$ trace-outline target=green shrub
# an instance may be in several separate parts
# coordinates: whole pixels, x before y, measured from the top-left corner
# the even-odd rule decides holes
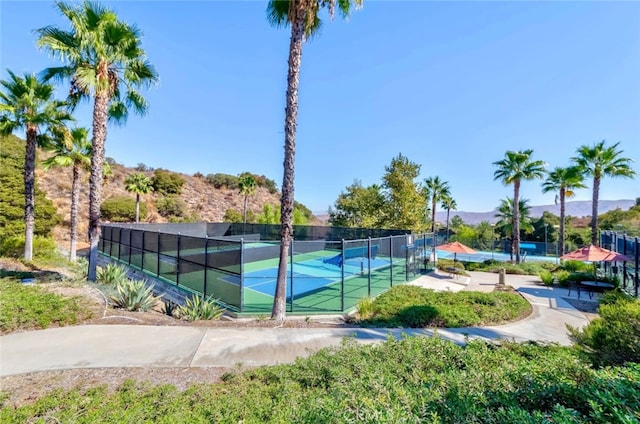
[[[157,298],[153,296],[152,287],[145,284],[145,281],[141,280],[132,280],[126,279],[117,283],[116,288],[116,293],[108,297],[114,307],[125,309],[129,311],[147,311],[155,306],[157,302]]]
[[[177,196],[163,196],[157,200],[156,207],[160,215],[164,217],[174,217],[183,218],[188,216],[187,204],[182,199]]]
[[[97,282],[101,284],[108,285],[116,286],[120,283],[127,279],[127,271],[124,265],[108,264],[104,267],[98,268],[97,273]]]
[[[155,192],[164,195],[178,195],[181,193],[182,187],[185,181],[180,175],[163,169],[156,169],[152,178],[152,185]]]
[[[579,349],[589,357],[595,366],[623,365],[629,362],[640,362],[640,301],[621,297],[617,299],[606,298],[609,303],[601,304],[598,311],[600,316],[592,321],[581,330],[569,326],[569,333]],[[613,297],[617,295],[609,295]]]
[[[568,271],[562,270],[560,270],[555,272],[555,276],[558,282],[558,284],[562,287],[567,287],[570,280],[570,275],[571,275]]]
[[[542,282],[545,286],[552,286],[554,282],[555,277],[554,276],[551,272],[547,270],[544,270],[539,272],[539,276]]]
[[[83,305],[82,299],[78,297],[69,298],[56,294],[47,292],[39,285],[25,285],[20,282],[10,278],[0,278],[0,333],[6,333],[18,330],[30,330],[47,328],[53,325],[62,326],[73,324],[91,317],[91,311]]]
[[[571,260],[567,260],[562,262],[560,266],[561,269],[571,272],[592,272],[593,266],[584,262],[580,261]]]
[[[374,311],[373,307],[374,299],[369,296],[361,298],[358,302],[356,306],[357,312],[360,319],[367,319],[372,316]]]
[[[103,201],[100,208],[102,217],[106,220],[114,222],[128,222],[135,221],[136,200],[133,198],[125,196],[116,196]],[[143,217],[147,215],[147,208],[146,203],[140,201],[140,217]]]
[[[633,302],[635,298],[629,295],[619,288],[615,288],[617,289],[607,291],[603,294],[600,300],[600,305],[607,305],[619,302]]]
[[[239,177],[232,175],[220,173],[214,174],[208,174],[205,179],[216,188],[221,189],[219,188],[225,187],[229,189],[238,189],[239,185]]]
[[[35,259],[48,259],[57,258],[59,255],[54,240],[48,237],[39,236],[35,236],[33,240],[33,255]],[[0,244],[0,256],[16,258],[23,257],[24,253],[25,238],[24,235],[18,235],[3,240]]]
[[[237,211],[233,209],[227,209],[223,217],[223,222],[236,223],[242,223],[243,221],[243,216],[242,212]],[[251,219],[247,221],[251,222]]]
[[[208,298],[204,298],[197,296],[192,296],[185,301],[185,304],[179,307],[179,316],[189,321],[204,320],[218,320],[223,314],[225,310],[217,305],[216,299]]]

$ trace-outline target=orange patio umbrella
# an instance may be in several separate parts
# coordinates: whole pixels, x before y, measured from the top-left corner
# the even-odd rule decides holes
[[[470,254],[476,254],[477,252],[473,249],[457,241],[445,244],[436,247],[436,249],[448,252],[454,253],[454,260],[455,262],[457,253]]]
[[[630,258],[622,254],[606,249],[591,244],[591,245],[584,247],[568,253],[560,257],[560,259],[567,260],[574,260],[588,262],[615,262],[630,261]]]

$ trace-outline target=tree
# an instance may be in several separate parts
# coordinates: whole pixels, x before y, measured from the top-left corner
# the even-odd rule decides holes
[[[424,227],[423,213],[426,202],[425,198],[419,185],[415,181],[420,172],[420,165],[411,161],[400,153],[397,157],[393,158],[390,165],[384,168],[386,172],[383,178],[383,187],[386,191],[386,200],[385,221],[390,228],[411,229],[420,229]]]
[[[95,282],[102,190],[104,155],[108,120],[125,123],[130,109],[143,116],[149,105],[138,90],[156,82],[158,77],[152,65],[147,61],[145,52],[140,46],[141,31],[136,27],[121,21],[113,11],[88,1],[81,4],[69,4],[58,1],[55,6],[69,21],[71,28],[67,31],[54,26],[48,26],[37,30],[37,46],[46,50],[63,62],[64,66],[48,68],[44,72],[45,79],[70,80],[69,100],[76,106],[81,99],[93,99],[92,151],[89,198],[89,227],[90,249],[88,279]]]
[[[580,188],[585,188],[583,181],[584,177],[582,172],[576,165],[564,168],[558,167],[548,173],[547,179],[543,182],[542,189],[543,193],[552,192],[558,192],[555,203],[560,202],[560,224],[559,250],[558,255],[561,256],[565,253],[565,213],[566,197],[574,197],[574,190]]]
[[[239,191],[242,196],[244,196],[243,215],[243,224],[246,224],[247,220],[247,211],[248,197],[254,195],[257,188],[255,179],[252,175],[248,174],[243,176],[239,180]]]
[[[334,208],[329,209],[329,223],[334,226],[343,227],[363,227],[368,228],[375,227],[388,226],[380,212],[385,209],[385,199],[380,186],[375,184],[364,188],[359,180],[356,180],[342,192],[334,204]]]
[[[76,260],[76,253],[78,218],[78,207],[80,191],[80,172],[82,168],[90,166],[91,156],[91,143],[88,137],[88,128],[78,127],[70,130],[64,129],[60,132],[53,146],[53,155],[43,162],[45,169],[53,167],[72,167],[72,182],[70,214],[70,261]]]
[[[287,84],[284,133],[285,137],[284,168],[281,198],[281,229],[280,258],[277,281],[272,314],[273,319],[281,320],[285,319],[287,265],[289,250],[293,229],[292,225],[294,205],[294,172],[295,142],[298,106],[298,96],[299,78],[303,44],[305,39],[317,31],[321,24],[319,13],[321,9],[327,8],[332,19],[337,4],[340,12],[347,18],[353,4],[360,6],[363,0],[270,0],[267,7],[268,21],[276,27],[290,26],[291,32],[289,50]]]
[[[24,211],[25,233],[24,259],[28,261],[32,260],[33,252],[33,242],[35,219],[35,180],[36,150],[38,143],[42,144],[45,134],[54,128],[61,126],[66,121],[71,120],[71,116],[65,110],[65,103],[54,99],[54,89],[52,85],[40,82],[33,74],[26,74],[22,78],[8,70],[9,80],[1,80],[0,84],[4,89],[0,94],[0,133],[8,135],[16,130],[24,129],[26,133],[24,175],[24,192],[25,198]]]
[[[598,208],[600,184],[603,177],[620,177],[633,178],[636,172],[630,167],[631,159],[627,158],[621,156],[624,151],[616,149],[620,143],[616,143],[611,146],[605,146],[604,140],[591,146],[585,145],[580,146],[577,150],[577,156],[572,159],[582,171],[583,175],[593,177],[592,198],[591,237],[591,243],[595,245],[599,245],[598,234]]]
[[[516,263],[520,263],[520,228],[519,205],[520,185],[522,180],[531,180],[543,177],[545,164],[540,160],[533,161],[531,158],[534,150],[528,149],[523,151],[507,151],[504,159],[493,163],[498,168],[494,173],[494,180],[499,180],[505,185],[509,185],[513,184],[514,188],[513,203],[514,207],[513,214],[513,236],[514,246],[516,257]]]
[[[140,208],[140,194],[148,194],[154,190],[151,179],[141,173],[132,174],[125,179],[125,187],[126,191],[136,194],[136,202],[135,223],[139,222]]]
[[[437,202],[441,201],[450,196],[450,190],[447,182],[442,180],[437,176],[435,177],[430,177],[425,180],[425,188],[427,200],[431,205],[431,231],[435,233],[435,219]]]
[[[449,235],[450,215],[450,211],[452,210],[456,210],[457,206],[457,205],[456,201],[452,198],[450,194],[446,196],[441,200],[441,207],[447,211],[446,224],[446,231],[447,243],[449,240]]]
[[[502,199],[500,204],[494,217],[498,218],[495,229],[510,239],[511,248],[510,251],[510,257],[512,261],[515,254],[519,261],[519,243],[516,244],[516,224],[518,229],[517,240],[520,241],[520,232],[528,233],[534,230],[530,216],[530,209],[528,203],[528,199],[518,199],[518,207],[514,207],[514,201],[510,198]],[[518,217],[518,222],[515,221],[516,212]]]

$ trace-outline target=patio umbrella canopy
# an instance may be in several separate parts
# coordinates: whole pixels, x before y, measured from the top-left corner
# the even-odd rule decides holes
[[[596,246],[592,244],[568,253],[560,257],[560,259],[567,260],[574,260],[588,262],[615,262],[632,261],[629,257],[613,251]]]
[[[436,247],[436,249],[448,252],[454,253],[454,261],[456,261],[457,253],[468,254],[476,254],[477,252],[473,249],[457,241],[445,244]]]

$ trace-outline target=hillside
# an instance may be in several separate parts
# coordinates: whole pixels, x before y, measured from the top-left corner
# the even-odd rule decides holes
[[[226,209],[233,209],[242,213],[244,198],[239,194],[238,189],[216,188],[202,176],[193,176],[177,173],[185,180],[180,197],[187,205],[189,214],[197,216],[199,221],[216,222],[222,222]],[[54,168],[45,171],[40,165],[36,172],[39,186],[53,202],[59,213],[63,218],[63,224],[54,230],[54,237],[58,240],[67,240],[68,234],[70,206],[71,170],[64,168]],[[134,169],[115,164],[113,168],[113,175],[108,178],[103,186],[103,200],[116,196],[125,196],[136,198],[133,194],[126,192],[124,181],[129,175],[140,172]],[[248,199],[248,210],[258,214],[262,212],[264,204],[279,204],[279,193],[272,194],[265,187],[258,187],[255,194]],[[87,233],[88,217],[88,172],[81,177],[83,182],[80,196],[79,215],[79,241],[83,241]],[[142,200],[147,203],[148,213],[143,221],[150,222],[167,222],[167,219],[159,215],[155,207],[159,195],[155,194],[143,195]],[[142,172],[149,177],[153,177],[153,172]],[[46,156],[42,153],[38,159]]]

